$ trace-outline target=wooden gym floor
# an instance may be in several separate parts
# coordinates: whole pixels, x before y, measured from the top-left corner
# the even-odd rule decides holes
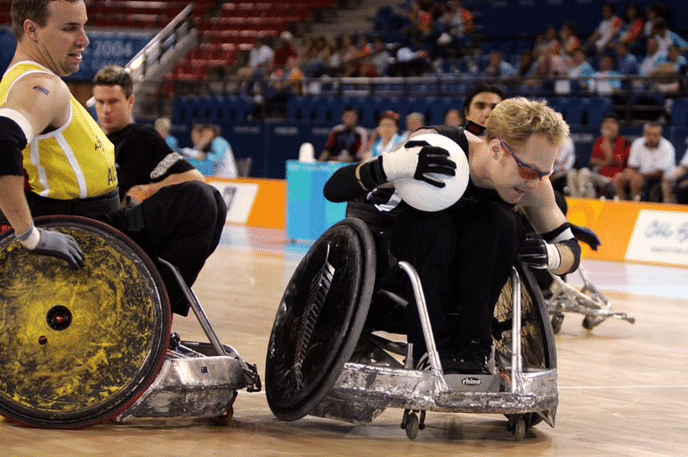
[[[402,411],[390,408],[370,424],[361,426],[308,416],[296,422],[279,422],[270,411],[263,393],[238,392],[233,423],[227,426],[172,421],[154,426],[140,426],[107,424],[83,430],[42,430],[18,427],[0,420],[0,449],[3,456],[284,456],[396,456],[433,455],[518,457],[523,456],[638,456],[688,456],[688,269],[583,261],[593,283],[611,300],[613,308],[637,318],[635,325],[611,318],[588,333],[581,325],[583,315],[568,313],[557,337],[559,404],[555,429],[542,422],[527,433],[524,440],[516,443],[505,428],[506,420],[502,415],[427,413],[426,426],[415,441],[409,441],[400,426]],[[257,364],[263,378],[266,346],[277,307],[289,277],[308,246],[285,242],[284,232],[228,227],[220,247],[207,263],[194,288],[222,342],[233,346],[246,361]],[[194,317],[175,318],[174,328],[185,340],[206,340]]]

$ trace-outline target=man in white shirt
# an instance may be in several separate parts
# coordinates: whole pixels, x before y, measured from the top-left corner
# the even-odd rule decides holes
[[[630,199],[637,201],[641,200],[644,191],[659,183],[664,175],[670,174],[675,166],[675,149],[671,142],[662,136],[662,126],[657,123],[651,122],[645,124],[643,136],[633,141],[631,145],[627,168],[613,179],[613,182],[617,197],[622,200],[627,200],[629,196],[626,188],[630,188]]]

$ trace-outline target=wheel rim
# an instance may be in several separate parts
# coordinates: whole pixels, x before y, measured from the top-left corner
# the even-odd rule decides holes
[[[0,412],[10,420],[25,425],[54,428],[80,428],[113,418],[136,400],[155,378],[163,361],[170,332],[171,318],[164,286],[150,259],[130,240],[106,225],[81,217],[37,218],[37,225],[71,235],[76,239],[85,255],[86,266],[74,271],[62,260],[27,253],[11,235],[0,240],[0,304],[4,316],[0,320]],[[9,265],[22,265],[15,269]]]

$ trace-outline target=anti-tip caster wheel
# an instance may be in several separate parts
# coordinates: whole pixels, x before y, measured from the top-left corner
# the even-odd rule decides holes
[[[516,442],[517,441],[522,441],[525,436],[526,428],[525,418],[522,416],[509,417],[508,429],[511,432]]]
[[[553,332],[554,334],[558,334],[561,330],[564,318],[564,314],[558,313],[560,314],[555,314],[551,317],[551,321]]]
[[[407,437],[411,440],[414,440],[418,435],[420,429],[420,425],[418,417],[415,412],[409,412],[405,418],[405,426],[404,426]]]

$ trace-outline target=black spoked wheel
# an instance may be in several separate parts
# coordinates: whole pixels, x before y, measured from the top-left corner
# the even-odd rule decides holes
[[[314,244],[300,263],[288,284],[279,306],[270,337],[266,361],[265,386],[268,404],[275,416],[283,420],[296,420],[308,414],[325,396],[340,374],[344,363],[350,360],[365,323],[372,295],[375,278],[375,246],[369,230],[364,222],[356,218],[347,218],[331,227]]]
[[[517,269],[521,280],[522,302],[521,330],[523,365],[524,370],[533,369],[554,369],[557,364],[554,334],[548,312],[536,281],[531,273],[518,264]],[[498,359],[510,361],[512,354],[512,292],[513,288],[511,279],[509,279],[503,289],[494,311],[493,340]],[[526,427],[534,426],[542,420],[535,412],[523,416]]]

